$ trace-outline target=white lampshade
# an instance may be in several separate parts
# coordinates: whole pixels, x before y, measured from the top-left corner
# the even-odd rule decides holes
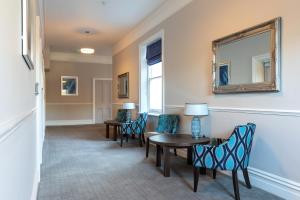
[[[208,114],[208,107],[206,103],[186,103],[185,105],[185,109],[184,113],[185,115],[196,116],[207,116]]]
[[[130,110],[135,109],[135,104],[133,103],[124,103],[123,105],[123,109],[125,109]]]

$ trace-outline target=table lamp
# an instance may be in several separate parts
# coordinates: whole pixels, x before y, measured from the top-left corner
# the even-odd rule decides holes
[[[123,105],[123,109],[127,110],[126,115],[126,120],[127,122],[131,121],[131,110],[135,109],[135,104],[133,103],[124,103]]]
[[[193,118],[191,124],[192,137],[196,139],[200,138],[201,128],[200,116],[207,116],[208,114],[208,107],[206,103],[187,103],[186,102],[185,107],[184,115],[189,116],[193,116]]]

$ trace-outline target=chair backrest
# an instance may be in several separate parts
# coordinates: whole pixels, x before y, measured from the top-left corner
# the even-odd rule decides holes
[[[135,122],[136,122],[135,124],[136,128],[135,126],[134,129],[135,134],[143,134],[145,131],[148,117],[148,113],[144,112],[145,113],[139,113],[137,118]]]
[[[119,122],[126,122],[126,120],[127,110],[125,109],[119,109],[117,113],[117,116],[115,120]]]
[[[236,169],[241,168],[239,169],[244,169],[248,167],[250,154],[252,145],[253,138],[256,127],[256,125],[251,123],[246,124],[248,125],[242,125],[235,127],[235,128],[232,134],[229,138],[225,143],[223,143],[224,147],[228,150],[229,154],[226,157],[225,162],[230,165],[234,165]]]
[[[166,133],[175,134],[177,131],[179,123],[179,115],[171,114],[162,114],[160,115],[159,116],[157,129],[156,127],[155,131],[161,133]]]

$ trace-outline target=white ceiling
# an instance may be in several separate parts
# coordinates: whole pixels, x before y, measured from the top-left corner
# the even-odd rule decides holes
[[[117,42],[136,25],[162,5],[167,0],[45,0],[45,26],[46,44],[50,47],[51,51],[72,52],[76,52],[83,47],[91,47],[96,49],[96,54],[107,55],[111,55],[112,46]],[[83,33],[85,29],[91,30],[92,34],[87,35]]]

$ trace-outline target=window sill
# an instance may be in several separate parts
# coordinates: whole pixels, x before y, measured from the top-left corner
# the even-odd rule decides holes
[[[159,113],[148,113],[149,116],[153,116],[157,117],[161,114]]]

